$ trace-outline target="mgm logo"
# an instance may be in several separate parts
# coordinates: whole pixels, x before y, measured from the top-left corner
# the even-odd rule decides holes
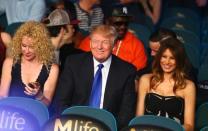
[[[95,127],[97,126],[91,121],[73,120],[69,120],[65,122],[67,123],[63,124],[62,123],[60,119],[56,119],[54,127],[54,131],[99,131],[99,127]]]
[[[59,118],[54,119],[48,123],[47,124],[44,131],[110,131],[108,127],[103,123],[101,121],[90,118],[89,118],[82,116],[76,116],[64,115]]]

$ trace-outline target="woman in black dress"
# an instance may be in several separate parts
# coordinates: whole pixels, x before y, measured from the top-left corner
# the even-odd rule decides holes
[[[180,41],[175,38],[169,38],[161,42],[162,43],[160,48],[154,59],[152,69],[152,73],[143,75],[140,79],[138,86],[138,93],[137,112],[137,116],[146,115],[154,115],[167,117],[172,119],[180,123],[184,126],[185,130],[192,131],[194,128],[195,101],[195,86],[193,82],[189,80],[185,73],[186,59],[185,51]]]

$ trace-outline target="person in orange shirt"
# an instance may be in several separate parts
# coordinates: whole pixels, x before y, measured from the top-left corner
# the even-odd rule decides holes
[[[112,16],[107,19],[106,24],[111,25],[113,25],[116,29],[118,33],[118,37],[115,43],[113,51],[113,54],[117,56],[123,60],[128,62],[134,65],[137,69],[138,70],[142,69],[146,66],[147,58],[143,44],[135,35],[128,31],[128,24],[130,20],[131,16],[128,15],[128,12],[126,7],[118,5],[113,8],[113,10],[111,15]],[[90,37],[88,36],[83,40],[79,46],[79,49],[81,49],[85,51],[90,51]]]

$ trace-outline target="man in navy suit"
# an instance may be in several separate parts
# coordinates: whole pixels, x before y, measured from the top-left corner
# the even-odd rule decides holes
[[[135,116],[135,104],[136,100],[135,85],[134,79],[135,81],[136,68],[132,65],[120,59],[112,54],[113,46],[117,36],[117,33],[114,27],[106,25],[100,25],[92,29],[90,36],[91,42],[90,44],[91,52],[88,52],[68,57],[63,71],[60,78],[57,91],[58,101],[60,109],[59,111],[62,111],[67,108],[73,106],[82,105],[89,106],[89,100],[92,88],[94,74],[98,70],[97,65],[101,63],[105,66],[102,69],[102,87],[101,100],[99,108],[104,109],[112,113],[115,117],[118,123],[118,127],[121,128],[127,125],[130,120]]]

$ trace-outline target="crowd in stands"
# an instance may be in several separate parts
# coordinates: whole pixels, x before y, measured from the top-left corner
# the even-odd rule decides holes
[[[167,117],[181,124],[186,131],[191,131],[196,130],[195,124],[196,112],[199,106],[207,102],[208,84],[208,5],[207,0],[97,0],[18,0],[14,1],[10,0],[0,0],[0,100],[9,97],[24,97],[38,100],[48,107],[51,117],[59,116],[63,111],[70,107],[77,106],[87,106],[100,109],[104,109],[112,113],[117,122],[118,130],[127,127],[129,122],[135,117],[146,115],[153,115]]]

